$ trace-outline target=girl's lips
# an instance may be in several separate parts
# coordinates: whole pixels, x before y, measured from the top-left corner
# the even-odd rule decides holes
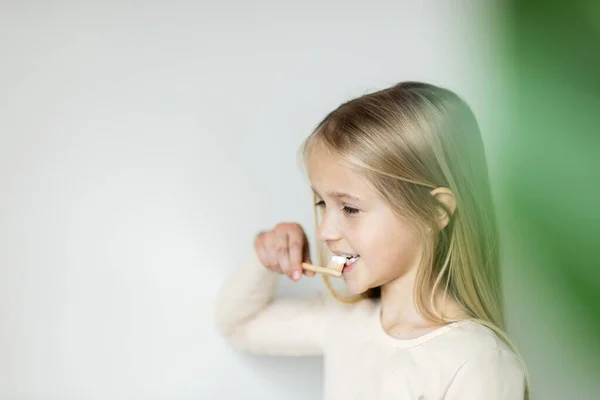
[[[351,262],[347,263],[344,267],[342,271],[342,273],[346,273],[351,271],[353,268],[353,267],[360,258],[361,257],[357,257]]]

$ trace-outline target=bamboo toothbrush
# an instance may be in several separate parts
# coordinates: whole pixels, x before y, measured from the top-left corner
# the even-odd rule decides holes
[[[317,266],[307,263],[302,263],[303,270],[306,270],[318,273],[326,274],[338,278],[342,276],[342,271],[346,263],[347,259],[341,256],[332,256],[327,266],[328,267],[323,267]]]

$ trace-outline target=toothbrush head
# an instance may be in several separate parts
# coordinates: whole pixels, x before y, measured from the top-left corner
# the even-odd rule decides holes
[[[303,269],[332,276],[338,278],[342,276],[342,271],[347,261],[346,257],[338,256],[332,256],[329,262],[326,267],[315,266],[307,263],[302,263]]]
[[[346,264],[347,260],[346,257],[338,256],[332,256],[326,268],[336,274],[336,276],[341,276],[342,272],[343,269]]]

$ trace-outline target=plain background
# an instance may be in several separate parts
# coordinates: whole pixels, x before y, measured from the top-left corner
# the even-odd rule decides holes
[[[481,8],[477,1],[369,1],[247,2],[230,0],[218,2],[2,2],[0,10],[0,383],[0,399],[315,399],[321,396],[322,382],[320,360],[252,357],[233,351],[215,331],[213,311],[216,290],[251,243],[253,234],[284,220],[302,222],[313,239],[311,196],[307,181],[295,158],[298,147],[322,117],[344,100],[405,80],[423,80],[457,90],[472,106],[479,118],[492,165],[499,116],[494,110],[496,61],[490,35],[499,10]],[[319,280],[283,284],[280,295],[307,295],[322,287]],[[521,343],[531,342],[536,333],[516,328],[514,333]],[[529,365],[533,375],[546,380],[543,366]],[[559,387],[544,389],[545,394],[556,394]],[[518,311],[511,319],[521,321]]]

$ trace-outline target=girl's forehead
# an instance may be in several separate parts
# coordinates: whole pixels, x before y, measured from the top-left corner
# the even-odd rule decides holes
[[[308,177],[314,189],[318,191],[332,191],[355,192],[356,195],[363,195],[360,197],[371,197],[373,193],[364,176],[355,169],[345,165],[344,161],[340,156],[328,151],[314,149],[308,157]]]
[[[341,157],[331,152],[317,149],[314,149],[310,154],[308,158],[308,170],[310,179],[327,180],[352,180],[352,177],[358,175],[356,172],[345,166]]]

